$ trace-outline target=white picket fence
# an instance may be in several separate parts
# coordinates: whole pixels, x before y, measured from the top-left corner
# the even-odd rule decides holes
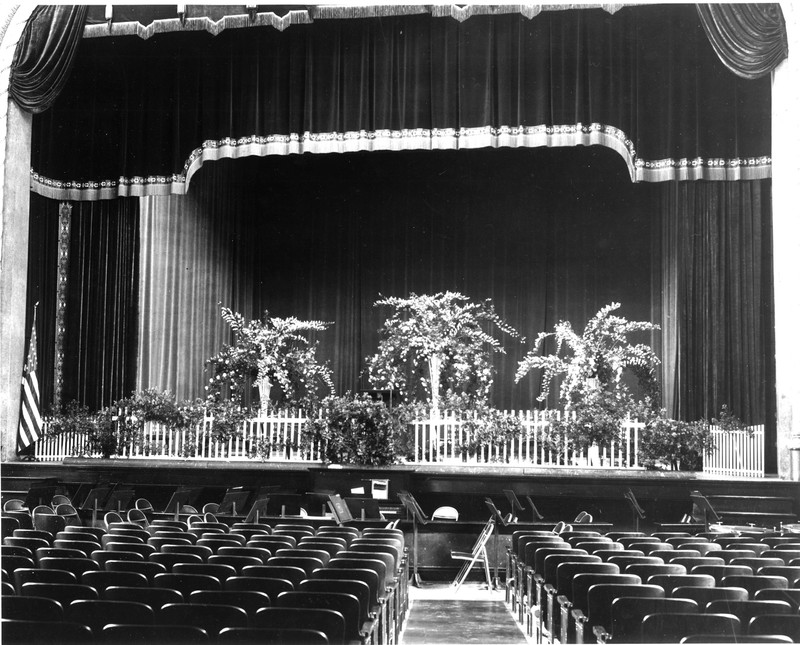
[[[765,472],[764,465],[764,425],[757,425],[743,431],[739,430],[725,432],[713,427],[712,432],[716,449],[708,452],[704,456],[703,471],[709,474],[736,477],[763,477]]]
[[[522,424],[523,431],[519,437],[511,441],[485,446],[471,453],[466,450],[473,438],[470,425],[451,412],[444,412],[433,418],[413,422],[414,450],[411,459],[414,463],[467,464],[490,463],[513,466],[536,465],[552,467],[595,467],[640,468],[638,455],[639,433],[644,424],[636,421],[628,421],[623,424],[623,435],[621,440],[599,450],[586,449],[581,451],[570,450],[566,443],[561,451],[552,450],[552,444],[547,439],[551,422],[561,417],[561,412],[533,410],[521,412],[504,412],[505,416],[514,417]]]
[[[624,422],[622,440],[602,449],[571,450],[565,445],[563,450],[553,450],[547,438],[551,422],[559,418],[560,412],[534,410],[503,413],[517,418],[524,429],[519,437],[511,441],[485,446],[471,453],[466,448],[472,440],[470,425],[451,412],[444,412],[430,418],[413,421],[409,429],[413,438],[413,452],[408,461],[415,464],[464,465],[486,464],[515,466],[582,467],[641,469],[639,458],[640,421]],[[127,458],[208,460],[230,461],[257,460],[268,462],[321,462],[319,446],[313,445],[300,449],[301,433],[307,419],[298,412],[286,410],[271,416],[257,417],[245,422],[241,433],[224,441],[215,441],[212,430],[213,418],[207,417],[193,429],[176,431],[154,423],[147,423],[140,438],[122,446],[117,456]],[[759,477],[764,475],[764,425],[745,431],[725,432],[712,428],[717,448],[704,455],[704,472],[724,476]],[[88,453],[86,437],[64,434],[41,439],[34,446],[37,460],[54,462],[77,456],[100,457],[99,453]]]

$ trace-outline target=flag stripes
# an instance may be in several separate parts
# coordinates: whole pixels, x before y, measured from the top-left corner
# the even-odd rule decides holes
[[[25,449],[40,438],[43,430],[43,421],[41,415],[41,406],[39,386],[36,371],[38,362],[36,324],[36,312],[34,308],[34,317],[26,364],[23,371],[20,415],[17,445],[17,451]]]

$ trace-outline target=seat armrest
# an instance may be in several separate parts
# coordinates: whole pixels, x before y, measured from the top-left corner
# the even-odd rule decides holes
[[[593,629],[598,644],[603,644],[608,643],[611,639],[610,635],[608,634],[603,626],[595,626]]]
[[[572,605],[571,601],[567,597],[566,595],[557,595],[557,601],[561,607],[567,609],[571,609]]]
[[[588,620],[582,610],[578,609],[572,609],[571,614],[573,618],[577,624],[585,624]]]

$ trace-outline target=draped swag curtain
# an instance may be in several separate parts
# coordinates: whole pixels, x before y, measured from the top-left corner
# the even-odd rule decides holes
[[[715,417],[724,403],[748,423],[770,423],[775,414],[773,277],[770,181],[747,182],[686,182],[665,184],[657,188],[661,218],[662,272],[665,319],[663,324],[664,400],[668,409],[681,418]]]
[[[737,75],[750,79],[759,78],[769,74],[788,56],[788,40],[782,12],[779,3],[698,4],[697,10],[710,42],[724,64]]]
[[[206,33],[165,34],[149,37],[83,39],[72,76],[52,109],[34,119],[32,162],[34,191],[55,198],[94,199],[120,195],[184,194],[193,173],[207,160],[258,155],[367,150],[446,149],[498,146],[523,147],[600,143],[622,154],[632,179],[657,181],[678,178],[730,179],[769,176],[770,143],[770,79],[746,80],[732,75],[712,50],[693,5],[628,6],[611,15],[599,9],[550,11],[529,19],[518,14],[475,16],[463,22],[423,15],[368,19],[324,20],[279,31],[269,28],[236,29],[213,36]]]
[[[74,400],[95,410],[131,393],[135,385],[138,296],[139,213],[138,199],[121,199],[110,202],[76,203],[72,212],[65,320],[62,402]],[[53,381],[57,287],[58,232],[58,203],[33,195],[31,202],[31,229],[28,272],[28,309],[32,311],[34,302],[40,302],[38,326],[40,381],[45,409],[49,409],[53,396]]]
[[[22,109],[32,113],[43,112],[52,106],[70,75],[87,16],[88,6],[69,6],[52,5],[36,7],[33,11],[22,37],[17,45],[10,75],[9,95]]]

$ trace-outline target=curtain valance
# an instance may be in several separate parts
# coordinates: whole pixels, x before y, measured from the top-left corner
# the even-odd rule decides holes
[[[53,108],[34,120],[32,187],[39,194],[62,199],[94,199],[133,195],[183,194],[192,176],[206,161],[255,155],[425,149],[605,145],[624,157],[633,181],[762,178],[770,175],[770,79],[744,80],[732,75],[716,58],[692,5],[629,6],[612,15],[600,9],[545,12],[530,19],[518,14],[474,16],[464,22],[422,15],[315,22],[280,32],[270,28],[239,29],[214,36],[204,33],[161,34],[144,41],[136,37],[83,40],[73,75]]]
[[[744,4],[698,4],[697,9],[708,38],[722,62],[734,73],[744,78],[753,79],[770,74],[788,55],[788,40],[783,16],[779,3]]]

